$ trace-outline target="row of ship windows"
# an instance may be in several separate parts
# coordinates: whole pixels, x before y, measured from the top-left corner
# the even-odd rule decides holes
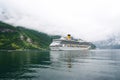
[[[61,45],[56,45],[53,47],[84,47],[84,48],[89,46],[87,45],[81,45],[69,44],[65,44]]]
[[[63,47],[89,47],[86,45],[81,45],[69,44],[64,45],[63,43]]]

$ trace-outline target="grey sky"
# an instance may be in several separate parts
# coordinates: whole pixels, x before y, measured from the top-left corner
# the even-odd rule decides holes
[[[119,0],[0,0],[0,5],[4,6],[6,8],[13,13],[15,12],[17,17],[14,19],[13,19],[9,21],[14,22],[18,25],[24,25],[27,27],[34,29],[52,34],[60,34],[65,35],[68,33],[72,34],[75,38],[76,37],[82,38],[89,41],[100,40],[104,39],[108,36],[112,34],[117,32],[118,34],[120,31],[120,9],[119,11],[120,5],[118,4],[120,4]]]

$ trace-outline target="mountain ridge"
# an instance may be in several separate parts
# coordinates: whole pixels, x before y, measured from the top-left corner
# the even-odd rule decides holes
[[[35,49],[44,50],[49,49],[49,45],[52,41],[52,39],[54,36],[55,35],[51,36],[45,33],[34,31],[36,30],[28,29],[23,27],[17,26],[17,27],[7,24],[3,22],[0,22],[0,49],[2,50],[6,49],[9,50],[7,49],[14,50],[20,50],[31,49]]]

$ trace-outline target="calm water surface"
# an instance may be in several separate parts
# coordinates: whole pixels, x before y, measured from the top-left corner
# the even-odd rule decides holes
[[[120,80],[120,50],[94,50],[90,51],[49,51],[41,52],[43,51],[0,51],[0,80]]]

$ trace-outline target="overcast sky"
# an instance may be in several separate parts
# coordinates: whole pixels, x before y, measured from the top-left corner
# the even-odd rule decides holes
[[[16,23],[24,25],[28,25],[25,27],[27,27],[52,34],[61,34],[65,35],[68,33],[72,34],[74,37],[78,37],[86,40],[89,41],[101,40],[104,39],[110,35],[120,32],[120,4],[119,0],[0,0],[0,7],[3,6],[7,9],[13,13],[19,13],[15,15],[19,16],[22,15],[22,17],[18,17],[18,19],[16,22]]]

